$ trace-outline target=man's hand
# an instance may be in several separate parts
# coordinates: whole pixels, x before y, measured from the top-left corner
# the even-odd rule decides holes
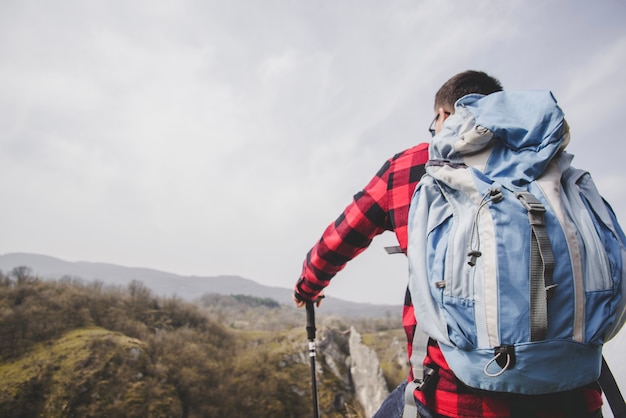
[[[305,306],[306,302],[306,299],[296,296],[296,293],[294,293],[293,298],[295,304],[297,308],[301,308]],[[322,300],[325,296],[323,291],[321,291],[315,301],[316,307],[320,307]]]

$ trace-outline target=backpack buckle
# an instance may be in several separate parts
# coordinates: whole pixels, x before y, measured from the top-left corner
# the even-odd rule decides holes
[[[533,225],[544,225],[544,214],[546,210],[545,206],[530,193],[526,192],[515,192],[516,196],[521,203],[527,211],[530,224]]]
[[[540,201],[535,198],[535,196],[530,193],[526,192],[515,192],[516,196],[520,201],[528,212],[545,212],[546,210],[544,206]]]
[[[428,366],[424,366],[423,375],[423,379],[416,379],[416,383],[418,383],[417,390],[424,392],[429,391],[432,387],[436,379],[435,378],[437,375],[437,369]]]

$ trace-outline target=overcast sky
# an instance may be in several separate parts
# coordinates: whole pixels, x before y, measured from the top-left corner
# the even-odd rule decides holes
[[[569,150],[576,155],[575,166],[590,169],[601,191],[626,224],[624,101],[626,94],[626,4],[623,0],[577,1],[331,0],[159,1],[56,1],[2,0],[0,10],[0,254],[15,252],[41,253],[71,261],[91,261],[152,268],[185,275],[238,275],[269,285],[291,288],[299,274],[304,256],[323,231],[391,155],[427,139],[434,92],[450,76],[467,69],[485,70],[499,78],[506,89],[548,89],[554,92],[573,130]],[[349,300],[401,304],[406,281],[406,260],[401,256],[387,256],[382,247],[395,244],[393,233],[385,233],[334,279],[326,294]]]

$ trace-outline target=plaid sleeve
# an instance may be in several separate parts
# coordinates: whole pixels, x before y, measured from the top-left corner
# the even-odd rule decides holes
[[[387,192],[391,162],[388,160],[366,186],[354,196],[353,200],[336,220],[327,227],[317,244],[309,251],[303,264],[302,274],[296,285],[296,292],[305,298],[314,299],[322,289],[326,287],[335,274],[344,268],[347,262],[354,258],[368,247],[374,237],[392,228],[389,216]]]

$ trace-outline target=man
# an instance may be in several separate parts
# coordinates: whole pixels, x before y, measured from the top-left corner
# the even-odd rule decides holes
[[[416,186],[424,172],[425,165],[428,160],[428,143],[423,143],[399,153],[388,160],[364,189],[356,194],[353,200],[336,220],[327,227],[318,243],[307,254],[301,275],[295,287],[294,300],[298,307],[304,306],[306,300],[317,300],[336,273],[345,267],[346,263],[366,249],[374,237],[386,231],[394,231],[402,252],[407,253],[407,222],[409,205]],[[493,417],[528,416],[526,405],[530,402],[539,417],[566,417],[567,412],[576,412],[585,417],[601,417],[601,393],[596,384],[562,395],[545,395],[532,397],[499,395],[477,391],[463,385],[454,375],[446,363],[436,342],[430,340],[424,364],[438,371],[434,383],[425,391],[414,391],[421,417]],[[503,90],[497,79],[478,71],[466,71],[456,75],[443,84],[435,96],[435,116],[429,130],[433,136],[441,130],[444,122],[454,111],[455,101],[468,94],[475,93],[486,95]],[[407,290],[403,315],[403,324],[407,337],[408,354],[410,359],[416,323],[410,294]],[[380,417],[402,417],[403,394],[400,388],[393,392],[375,416]],[[572,403],[571,411],[567,411],[565,403]],[[414,377],[411,372],[407,381],[412,381]]]

